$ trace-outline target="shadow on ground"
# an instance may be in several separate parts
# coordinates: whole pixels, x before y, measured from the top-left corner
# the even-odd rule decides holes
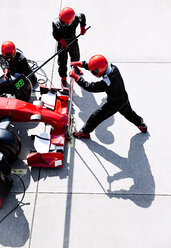
[[[94,155],[98,154],[103,157],[107,161],[108,161],[119,168],[121,171],[111,176],[110,177],[105,167],[106,166],[101,163],[107,174],[107,180],[109,184],[109,189],[105,190],[104,188],[97,178],[96,179],[104,191],[110,198],[115,197],[117,198],[128,199],[134,202],[138,206],[145,208],[149,207],[154,199],[155,191],[155,184],[154,179],[152,175],[149,162],[144,149],[144,144],[149,138],[149,133],[144,134],[139,133],[131,138],[129,151],[128,153],[128,157],[122,157],[113,151],[109,150],[95,141],[89,140],[84,141],[90,150]],[[126,178],[132,178],[134,183],[129,190],[120,189],[116,191],[112,191],[111,188],[112,183],[117,180],[125,179]]]
[[[25,216],[21,205],[16,210],[11,213],[0,225],[0,245],[4,246],[5,247],[23,247],[30,235],[29,224]],[[3,209],[0,210],[0,219],[6,215],[7,213],[11,211],[12,206],[16,206],[18,204],[18,200],[16,199],[15,194],[11,193],[10,196],[6,202]]]
[[[129,199],[139,206],[144,208],[149,207],[154,199],[155,187],[155,183],[150,169],[150,165],[144,149],[144,143],[149,139],[149,133],[145,134],[139,133],[132,137],[130,142],[130,146],[127,158],[122,157],[117,154],[113,151],[109,150],[105,147],[105,144],[110,144],[114,143],[114,137],[112,133],[107,129],[114,124],[114,116],[113,116],[101,123],[95,130],[96,137],[103,143],[103,145],[91,140],[84,141],[90,150],[97,158],[96,154],[98,154],[104,158],[107,161],[118,167],[121,171],[112,176],[110,176],[106,169],[104,165],[100,162],[107,175],[107,181],[109,184],[109,188],[110,189],[106,190],[95,174],[85,162],[84,158],[81,158],[87,167],[96,179],[103,190],[111,199],[113,197],[125,199]],[[80,110],[79,116],[84,123],[85,123],[92,112],[96,110],[99,106],[93,94],[82,89],[82,97],[75,95],[74,98],[74,102]],[[129,190],[120,189],[119,191],[112,191],[111,188],[112,182],[126,178],[132,178],[134,183]],[[101,103],[102,105],[105,100],[104,98]]]

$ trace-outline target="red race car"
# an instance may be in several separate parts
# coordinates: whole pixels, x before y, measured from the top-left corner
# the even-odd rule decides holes
[[[4,199],[6,198],[12,186],[13,182],[10,176],[11,171],[10,164],[17,159],[21,149],[22,141],[17,134],[9,130],[10,122],[42,122],[44,126],[44,131],[39,134],[34,135],[34,150],[27,155],[27,160],[28,166],[35,167],[56,167],[61,168],[63,165],[63,157],[65,141],[65,137],[70,137],[72,124],[71,110],[73,86],[73,80],[70,81],[70,92],[67,88],[59,89],[50,89],[41,85],[40,84],[41,100],[33,101],[33,104],[13,98],[8,98],[0,97],[0,172],[4,173],[0,177],[0,208],[2,207]]]
[[[37,100],[33,102],[33,104],[26,102],[13,98],[8,98],[0,97],[0,154],[3,154],[6,160],[9,162],[16,160],[21,148],[21,143],[20,139],[17,134],[11,133],[8,129],[10,122],[43,122],[45,125],[45,131],[39,134],[34,136],[34,144],[35,150],[28,154],[27,158],[28,166],[37,167],[63,167],[63,154],[65,142],[66,132],[68,136],[70,133],[69,128],[70,130],[71,119],[70,112],[71,106],[72,96],[66,88],[57,90],[58,89],[50,89],[46,87],[42,86],[40,87],[41,93],[41,100]]]

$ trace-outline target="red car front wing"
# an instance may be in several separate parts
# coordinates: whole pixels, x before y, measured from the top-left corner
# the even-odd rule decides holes
[[[43,122],[47,124],[52,126],[49,136],[50,138],[48,142],[50,143],[49,150],[50,151],[41,153],[36,151],[28,154],[27,158],[28,166],[37,167],[63,167],[63,154],[65,142],[65,135],[68,122],[68,118],[67,114],[68,110],[68,101],[69,97],[67,95],[63,95],[57,96],[55,93],[56,101],[55,99],[55,105],[52,111],[51,107],[50,105],[48,109],[48,104],[38,102],[37,104],[33,104],[12,98],[6,98],[0,97],[0,120],[8,116],[12,122],[31,122],[29,121]],[[53,144],[53,150],[50,149]]]

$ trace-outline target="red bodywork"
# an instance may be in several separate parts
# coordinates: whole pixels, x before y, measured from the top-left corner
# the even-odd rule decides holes
[[[16,99],[12,98],[8,98],[0,97],[0,119],[3,119],[5,117],[9,117],[12,122],[30,122],[34,121],[43,122],[52,126],[50,137],[50,143],[55,145],[59,147],[59,151],[44,153],[40,153],[36,152],[28,154],[27,158],[28,166],[37,167],[63,167],[63,153],[65,141],[65,136],[66,126],[68,123],[68,118],[67,114],[68,108],[68,96],[63,95],[56,98],[56,104],[54,110],[47,109],[44,105],[36,105]],[[39,120],[31,120],[32,115],[37,115],[41,116]],[[61,146],[61,151],[60,149]]]

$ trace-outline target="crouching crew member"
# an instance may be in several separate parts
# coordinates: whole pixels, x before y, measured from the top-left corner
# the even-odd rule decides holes
[[[76,14],[73,9],[69,7],[64,7],[60,12],[59,16],[52,24],[53,32],[53,36],[58,43],[57,50],[58,52],[62,47],[66,49],[58,55],[58,69],[59,75],[61,78],[61,83],[62,87],[65,87],[67,83],[67,68],[68,52],[72,61],[76,61],[80,60],[80,52],[78,42],[77,40],[74,42],[68,47],[66,45],[76,38],[76,29],[79,23],[80,25],[80,32],[83,36],[86,32],[86,28],[85,30],[86,23],[86,19],[84,14],[80,13],[81,14]],[[79,74],[82,74],[81,70],[77,67],[75,67],[75,72]]]
[[[28,76],[32,71],[32,70],[27,61],[24,55],[20,50],[16,48],[13,42],[9,41],[6,41],[2,43],[1,50],[2,54],[0,54],[0,65],[4,73],[4,75],[7,81],[9,79],[10,75],[14,75],[16,73],[23,74],[26,76]],[[32,85],[35,85],[37,83],[37,79],[35,75],[33,74],[30,78]]]
[[[80,86],[85,90],[91,92],[106,92],[107,96],[107,101],[98,109],[93,113],[91,115],[85,124],[80,131],[73,133],[74,137],[79,138],[90,138],[90,133],[102,122],[113,115],[118,112],[124,116],[128,120],[138,127],[143,133],[147,133],[147,125],[143,121],[142,117],[138,116],[131,107],[129,100],[128,95],[125,89],[124,82],[120,73],[117,67],[113,64],[109,64],[105,57],[101,55],[94,55],[89,61],[89,63],[85,62],[86,61],[80,62],[81,61],[71,63],[71,66],[76,67],[78,66],[86,69],[91,71],[92,74],[99,78],[102,76],[102,81],[93,82],[89,83],[83,78],[76,74],[73,70],[69,72],[70,77],[74,78],[74,79],[78,84]]]

